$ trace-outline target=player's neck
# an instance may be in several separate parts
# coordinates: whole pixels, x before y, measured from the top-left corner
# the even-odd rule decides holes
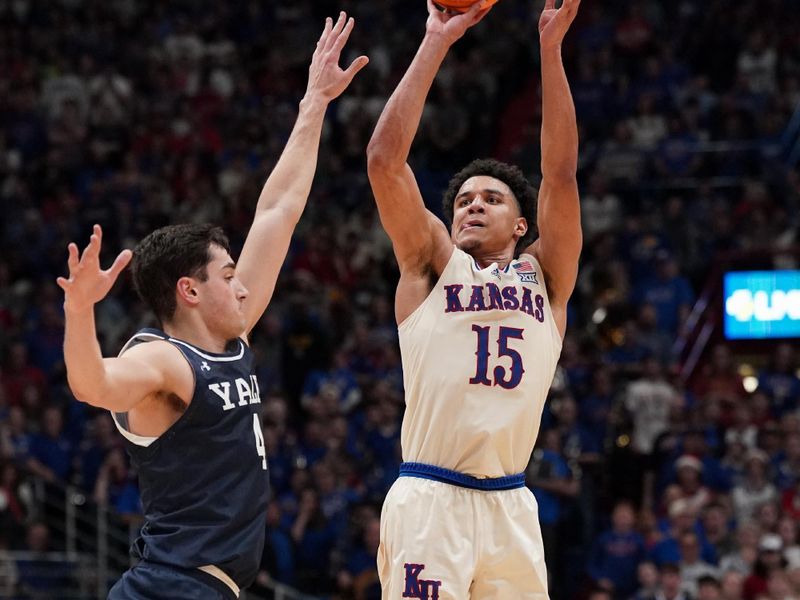
[[[514,258],[514,248],[507,248],[503,250],[495,252],[485,252],[477,251],[469,252],[481,270],[494,263],[496,263],[499,268],[504,269]]]
[[[225,352],[229,341],[211,331],[202,320],[192,318],[185,316],[181,317],[177,315],[171,323],[164,323],[163,329],[165,333],[172,337],[179,339],[199,348],[214,353],[220,354]]]

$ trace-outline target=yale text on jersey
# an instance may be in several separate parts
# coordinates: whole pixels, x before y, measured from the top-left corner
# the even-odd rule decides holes
[[[233,382],[229,381],[216,382],[208,385],[208,388],[223,400],[223,410],[227,411],[232,409],[236,406],[245,406],[260,403],[260,392],[257,379],[255,375],[250,375],[249,381],[244,378],[236,378]],[[232,390],[235,389],[237,397],[235,400],[231,398]]]

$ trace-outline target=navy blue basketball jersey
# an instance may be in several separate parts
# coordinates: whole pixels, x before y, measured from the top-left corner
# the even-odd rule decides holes
[[[139,539],[134,543],[133,552],[143,559],[188,568],[215,566],[222,570],[241,588],[251,585],[257,573],[264,545],[266,510],[269,490],[266,453],[261,426],[259,388],[253,368],[253,353],[240,339],[231,342],[228,352],[220,354],[208,352],[154,329],[142,329],[126,344],[120,354],[137,344],[162,339],[174,345],[191,365],[195,379],[194,395],[184,414],[158,439],[138,436],[128,431],[126,412],[112,414],[125,439],[132,463],[138,473],[145,520]]]

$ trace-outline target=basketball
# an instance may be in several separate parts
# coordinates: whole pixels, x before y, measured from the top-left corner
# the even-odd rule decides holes
[[[482,2],[482,8],[488,8],[494,4],[499,0],[434,0],[434,3],[442,8],[452,11],[463,13],[467,11],[471,6],[477,2]]]

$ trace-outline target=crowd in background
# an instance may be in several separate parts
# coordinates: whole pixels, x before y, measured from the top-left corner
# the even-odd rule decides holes
[[[0,6],[0,550],[57,550],[63,541],[32,515],[31,480],[79,486],[88,497],[134,521],[141,518],[136,480],[109,415],[74,401],[65,382],[62,297],[54,279],[65,272],[68,241],[86,242],[94,222],[103,225],[106,260],[162,225],[186,221],[220,223],[240,249],[261,187],[289,135],[322,19],[344,8],[357,19],[345,62],[364,52],[371,63],[329,111],[314,186],[269,309],[252,336],[262,393],[264,428],[273,493],[260,585],[272,579],[325,598],[379,598],[375,561],[382,497],[397,475],[404,390],[392,303],[398,273],[389,241],[381,229],[366,176],[365,149],[375,121],[417,48],[426,18],[423,0],[334,0],[257,1],[17,0]],[[578,114],[584,249],[561,359],[527,476],[539,505],[554,600],[782,600],[800,597],[800,361],[790,342],[751,352],[756,385],[744,388],[737,349],[716,335],[691,379],[680,378],[675,345],[719,255],[769,250],[758,267],[791,267],[800,228],[800,170],[787,163],[786,130],[800,98],[800,14],[792,0],[585,1],[562,50]],[[540,97],[536,24],[541,5],[529,0],[502,0],[479,26],[455,46],[435,82],[410,159],[429,207],[439,214],[440,195],[450,176],[472,158],[490,156],[516,163],[538,184]],[[95,311],[104,355],[115,355],[134,330],[154,324],[125,277]],[[0,564],[0,591],[13,597],[46,592],[24,564]]]

